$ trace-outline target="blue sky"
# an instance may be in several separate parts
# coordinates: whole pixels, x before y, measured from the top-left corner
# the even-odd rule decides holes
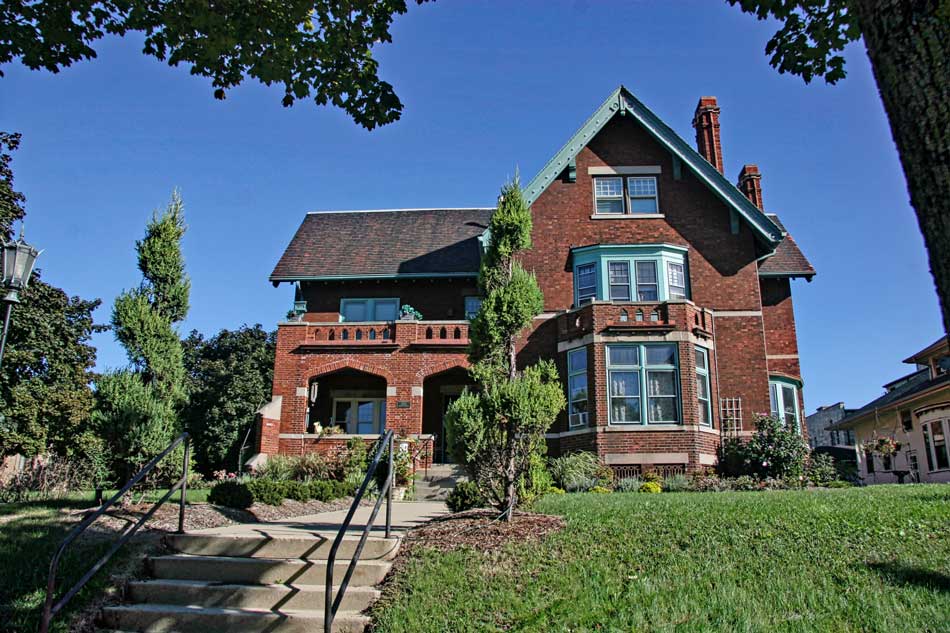
[[[96,320],[107,323],[115,294],[139,282],[133,247],[153,209],[164,206],[174,186],[182,189],[189,228],[183,245],[193,285],[191,313],[181,329],[210,333],[250,322],[272,327],[293,304],[291,287],[272,288],[266,278],[307,210],[492,205],[501,184],[518,168],[528,180],[617,85],[623,83],[679,133],[692,142],[691,116],[699,95],[719,97],[726,175],[733,181],[743,163],[756,162],[762,170],[766,210],[778,213],[819,272],[813,283],[793,282],[807,409],[841,400],[854,407],[880,394],[882,384],[910,369],[899,360],[936,339],[941,331],[938,307],[924,250],[888,126],[862,45],[848,49],[848,79],[833,87],[780,75],[768,66],[763,48],[776,25],[755,20],[722,2],[444,2],[413,6],[393,26],[394,43],[378,48],[382,77],[394,85],[406,108],[401,121],[368,133],[338,111],[302,101],[289,110],[280,106],[281,90],[248,83],[217,102],[207,81],[141,55],[137,38],[104,40],[97,48],[99,57],[54,75],[7,65],[0,83],[0,129],[23,132],[23,143],[14,161],[17,188],[28,196],[27,237],[45,251],[39,262],[46,280],[76,295],[103,298]],[[96,337],[100,369],[125,364],[124,353],[108,332]]]

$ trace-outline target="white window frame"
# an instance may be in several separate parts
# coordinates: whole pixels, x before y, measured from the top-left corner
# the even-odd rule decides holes
[[[584,301],[588,299],[593,300],[597,299],[598,286],[597,281],[598,267],[596,262],[590,262],[575,266],[574,272],[575,298],[575,305],[579,305]],[[580,286],[580,269],[590,267],[593,271],[593,286]],[[590,289],[591,293],[581,294],[584,289]]]
[[[482,301],[482,298],[478,296],[466,296],[464,299],[464,316],[466,320],[472,320],[480,309]]]
[[[638,215],[651,216],[660,215],[658,195],[658,185],[656,176],[643,176],[639,175],[627,177],[625,184],[627,194],[626,199],[628,203],[627,209],[627,213],[631,215]],[[634,211],[633,200],[654,200],[655,211],[643,212],[645,211]],[[634,186],[632,186],[635,181],[651,182],[653,192],[650,194],[634,193]]]
[[[684,300],[688,298],[688,294],[687,285],[688,285],[685,262],[678,262],[666,261],[667,286],[667,292],[669,300]],[[682,277],[682,285],[674,285],[674,267],[679,267],[679,273]],[[681,288],[683,292],[674,292],[674,288]]]
[[[677,343],[654,343],[632,344],[625,343],[621,344],[608,344],[605,349],[605,361],[607,368],[607,391],[608,424],[616,426],[640,425],[649,426],[682,424],[682,392],[679,373],[679,349]],[[639,398],[640,421],[614,421],[612,400],[615,398]],[[621,373],[637,373],[638,391],[637,395],[614,395],[612,391],[612,374]],[[675,420],[650,420],[650,400],[655,398],[674,399]],[[649,394],[649,376],[651,372],[673,373],[673,394]],[[611,364],[610,348],[638,348],[637,365],[627,365]],[[670,365],[662,364],[652,365],[647,362],[647,350],[652,347],[672,347],[674,364]]]
[[[353,323],[366,322],[378,322],[383,321],[387,322],[397,320],[399,313],[399,297],[385,297],[383,298],[343,298],[340,303],[339,318],[340,322],[349,322]],[[363,321],[345,321],[345,309],[347,304],[365,302],[367,318]],[[378,303],[394,302],[395,306],[395,310],[394,319],[388,320],[375,318],[377,305]]]
[[[770,415],[780,421],[783,425],[788,426],[788,422],[786,419],[786,404],[784,401],[785,395],[784,388],[790,388],[792,392],[794,404],[794,414],[795,430],[801,434],[801,414],[799,405],[798,390],[798,386],[789,381],[783,380],[769,379],[769,385],[770,407]]]
[[[710,428],[714,428],[711,404],[711,384],[709,372],[709,354],[708,349],[696,346],[695,351],[697,358],[701,356],[704,360],[705,367],[701,368],[698,362],[696,363],[697,383],[697,402],[699,410],[706,409],[706,422],[702,422],[702,416],[699,417],[700,424]],[[700,381],[704,383],[706,391],[705,406],[704,405],[704,400],[701,396],[702,391],[699,384]]]
[[[631,269],[630,260],[607,260],[607,266],[608,284],[607,295],[610,301],[631,302],[633,295],[631,287],[635,285],[633,273]],[[626,283],[614,283],[611,277],[611,267],[617,265],[623,265],[626,269]],[[614,297],[613,291],[614,287],[625,286],[627,298]]]
[[[950,419],[944,418],[937,418],[920,423],[924,442],[928,472],[941,472],[950,469]],[[946,458],[948,467],[940,467],[937,457],[937,447],[933,438],[933,425],[940,425],[943,435],[944,440],[943,447],[943,453]]]
[[[588,353],[587,346],[568,350],[567,355],[568,377],[567,383],[568,399],[568,425],[570,429],[588,426],[589,422],[589,408],[590,400],[588,366]],[[573,394],[573,379],[583,376],[584,380],[585,397],[574,399]],[[586,402],[584,413],[571,413],[575,402]],[[576,368],[574,357],[584,357],[584,365],[582,369]]]
[[[593,178],[592,186],[594,197],[594,214],[604,216],[613,216],[624,215],[626,212],[625,193],[626,189],[624,178],[620,176],[603,176]],[[610,181],[615,181],[620,183],[620,190],[619,194],[613,195],[598,194],[598,184],[607,182]],[[600,211],[598,205],[601,200],[606,201],[620,201],[620,211]]]
[[[350,407],[347,419],[343,424],[347,434],[355,434],[366,435],[379,434],[385,431],[386,425],[386,397],[340,397],[332,399],[332,406],[329,423],[333,425],[341,424],[336,420],[337,402],[350,402]],[[373,406],[373,426],[374,430],[370,433],[359,433],[358,407],[360,403],[372,402]]]
[[[657,302],[661,301],[661,289],[660,266],[661,260],[657,259],[642,259],[634,261],[636,272],[635,278],[636,294],[636,300],[639,302]],[[654,282],[641,282],[640,275],[640,265],[652,265],[654,273]],[[651,286],[654,288],[656,297],[653,299],[647,299],[641,298],[641,286],[647,287]]]

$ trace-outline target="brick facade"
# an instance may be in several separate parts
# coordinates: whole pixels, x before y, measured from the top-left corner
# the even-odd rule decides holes
[[[569,428],[566,412],[560,416],[547,437],[550,453],[591,449],[615,467],[671,466],[695,471],[713,465],[721,435],[720,400],[742,402],[741,433],[750,430],[755,414],[770,411],[769,380],[774,374],[802,383],[789,277],[760,276],[761,245],[750,225],[736,220],[735,211],[632,117],[612,117],[575,155],[572,173],[552,180],[532,203],[533,247],[520,257],[524,267],[535,274],[544,295],[544,311],[520,344],[519,365],[543,358],[554,359],[567,384],[567,350],[584,346],[588,355],[588,421],[584,428]],[[308,436],[307,419],[330,416],[328,404],[310,406],[308,387],[315,380],[331,390],[344,388],[331,377],[344,370],[347,382],[385,395],[387,426],[403,436],[440,437],[443,400],[465,385],[467,325],[463,320],[464,297],[477,294],[474,279],[372,280],[337,282],[301,282],[297,298],[308,305],[300,321],[280,324],[271,413],[263,415],[258,448],[261,453],[326,450],[340,441]],[[599,244],[661,244],[685,248],[690,299],[649,303],[596,301],[575,307],[572,249]],[[625,426],[609,424],[606,346],[623,342],[674,343],[678,352],[680,424]],[[659,214],[653,217],[593,218],[593,175],[621,166],[647,169],[656,177]],[[339,300],[348,297],[396,297],[420,310],[427,321],[365,324],[339,324]],[[714,98],[701,99],[694,121],[700,153],[722,172],[718,106]],[[712,427],[700,424],[697,396],[696,347],[708,351]],[[761,173],[751,164],[740,175],[740,188],[757,207],[762,207]],[[641,321],[632,316],[636,312],[648,315]],[[804,411],[799,388],[799,411]]]

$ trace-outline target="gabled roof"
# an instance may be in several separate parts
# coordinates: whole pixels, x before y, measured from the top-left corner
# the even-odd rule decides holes
[[[763,277],[803,277],[809,280],[817,274],[814,268],[799,248],[792,236],[788,234],[777,215],[773,214],[765,214],[784,232],[784,237],[775,249],[774,253],[759,264],[759,275]]]
[[[748,199],[713,166],[621,84],[542,169],[525,188],[526,203],[532,204],[541,194],[575,159],[578,154],[614,116],[630,114],[662,145],[677,159],[681,161],[726,204],[739,215],[770,248],[774,248],[782,241],[784,232]]]
[[[868,403],[838,422],[828,427],[830,429],[847,429],[854,428],[855,424],[866,416],[877,411],[891,409],[918,395],[936,388],[950,386],[950,374],[944,374],[931,379],[929,368],[925,368],[902,378],[903,384],[892,388],[880,397]]]
[[[383,278],[444,277],[473,277],[478,275],[481,251],[479,239],[486,229],[494,208],[477,208],[473,209],[423,209],[329,212],[312,212],[307,215],[270,276],[274,284],[284,281]]]
[[[923,349],[914,354],[903,361],[904,363],[913,364],[927,364],[930,358],[942,351],[946,352],[948,348],[948,339],[945,334]]]

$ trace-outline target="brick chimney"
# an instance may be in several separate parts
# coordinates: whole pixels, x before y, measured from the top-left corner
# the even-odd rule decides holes
[[[695,113],[693,123],[696,133],[697,151],[722,174],[724,170],[723,167],[722,150],[720,138],[719,108],[715,96],[705,96],[700,98]]]
[[[737,187],[747,198],[761,210],[764,211],[764,207],[761,184],[761,174],[757,166],[753,164],[745,164],[741,170],[738,179]]]

